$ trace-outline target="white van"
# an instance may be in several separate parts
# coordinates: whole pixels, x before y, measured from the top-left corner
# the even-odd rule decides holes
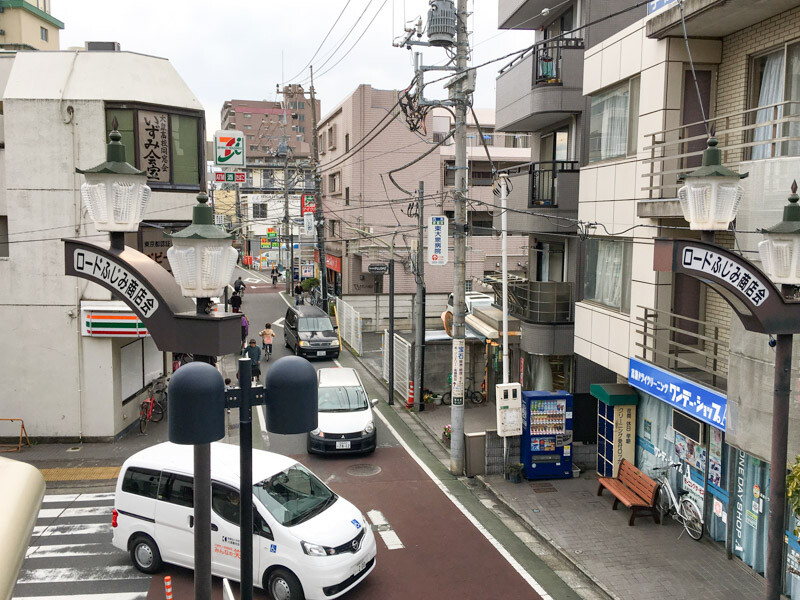
[[[266,589],[272,597],[284,600],[336,598],[355,586],[375,568],[376,542],[370,526],[361,512],[349,502],[332,491],[310,471],[288,457],[253,449],[254,561],[254,585]],[[193,447],[166,442],[143,450],[125,460],[118,479],[112,516],[113,545],[130,553],[134,566],[146,573],[156,573],[163,562],[193,568]],[[211,446],[212,513],[211,518],[212,574],[238,581],[240,576],[239,513],[239,446],[213,442]]]

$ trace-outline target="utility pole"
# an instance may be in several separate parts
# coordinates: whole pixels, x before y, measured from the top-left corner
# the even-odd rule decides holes
[[[455,105],[455,187],[454,210],[454,299],[452,361],[451,446],[450,471],[456,475],[462,475],[464,468],[464,412],[465,340],[465,312],[466,212],[466,203],[465,199],[467,171],[466,150],[466,96],[464,89],[469,48],[468,34],[466,28],[467,0],[458,0],[456,15],[456,68],[461,77],[453,86]]]
[[[419,413],[423,398],[424,382],[423,382],[425,330],[424,299],[424,247],[423,243],[424,219],[423,199],[424,195],[424,181],[419,181],[417,210],[418,224],[418,243],[415,270],[416,287],[415,304],[415,314],[416,334],[414,360],[415,364],[414,377],[415,402],[414,410]]]
[[[320,281],[322,305],[322,309],[328,313],[327,278],[324,219],[320,192],[319,154],[318,141],[317,118],[315,99],[315,93],[313,81],[313,66],[310,66],[310,72],[311,81],[310,86],[310,92],[312,116],[312,150],[314,181],[314,195],[316,202],[315,218],[317,235],[318,253],[320,269]]]
[[[294,257],[293,228],[290,220],[289,207],[289,171],[288,167],[289,155],[289,147],[286,129],[288,121],[287,114],[286,87],[278,93],[283,93],[283,135],[282,140],[285,152],[284,159],[284,240],[289,246],[289,266],[285,277],[286,283],[285,292],[290,295],[293,293],[294,271]]]

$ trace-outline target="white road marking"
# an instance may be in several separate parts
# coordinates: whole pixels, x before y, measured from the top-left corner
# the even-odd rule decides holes
[[[79,568],[61,568],[39,569],[27,572],[23,569],[22,574],[17,581],[18,584],[41,583],[59,583],[85,581],[90,581],[144,579],[149,579],[153,576],[139,572],[131,566],[114,566]]]
[[[78,517],[102,515],[112,515],[113,506],[103,506],[101,507],[83,507],[61,508],[51,508],[41,509],[38,514],[38,518],[73,517]]]
[[[47,558],[56,557],[79,556],[102,555],[108,554],[108,549],[107,544],[101,543],[89,543],[87,544],[74,544],[31,546],[26,552],[26,558]]]
[[[334,357],[333,361],[335,365],[336,364],[338,368],[343,368],[343,367],[340,362],[336,359]]]
[[[116,592],[118,593],[82,594],[80,596],[86,600],[146,600],[147,596],[147,592]],[[56,595],[52,596],[19,597],[15,596],[12,600],[45,600],[76,600],[76,595]]]
[[[264,411],[264,405],[256,405],[256,412],[259,422],[259,426],[261,430],[262,434],[267,435],[266,421]]]
[[[378,533],[389,550],[398,549],[403,549],[404,547],[398,535],[392,528],[385,516],[380,511],[372,510],[367,512],[367,516],[373,525],[373,529]]]
[[[72,494],[57,494],[45,495],[43,499],[43,503],[54,502],[92,501],[101,500],[113,500],[115,496],[115,492],[111,492],[107,493]]]
[[[285,319],[286,318],[282,317],[273,323],[272,324],[273,327],[279,327],[283,328],[283,324]]]
[[[32,534],[32,538],[41,537],[47,537],[57,535],[89,535],[105,533],[111,533],[111,523],[102,523],[100,524],[79,524],[40,526],[34,526]]]
[[[374,411],[383,422],[391,433],[411,457],[455,506],[495,548],[530,586],[541,596],[542,600],[554,600],[544,589],[500,543],[463,505],[435,475],[425,463],[414,453],[406,442],[379,411]]]

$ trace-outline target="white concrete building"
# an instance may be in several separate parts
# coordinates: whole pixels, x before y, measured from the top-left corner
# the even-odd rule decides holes
[[[166,358],[156,348],[134,315],[96,284],[64,275],[63,237],[102,239],[80,203],[81,178],[74,169],[92,167],[105,160],[105,148],[113,117],[118,119],[129,162],[146,171],[153,193],[139,234],[126,234],[126,244],[145,252],[167,267],[165,256],[169,242],[163,233],[187,226],[198,191],[205,189],[203,108],[167,59],[126,52],[69,51],[0,54],[0,89],[4,90],[0,158],[0,242],[0,310],[0,377],[6,382],[0,394],[0,417],[23,418],[29,435],[40,438],[108,439],[118,435],[138,419],[139,396],[153,378],[164,372]],[[7,428],[0,431],[4,438],[18,433]]]

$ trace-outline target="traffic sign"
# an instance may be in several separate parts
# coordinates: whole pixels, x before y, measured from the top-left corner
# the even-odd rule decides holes
[[[243,172],[215,172],[215,182],[244,183],[246,180],[246,174]]]
[[[312,213],[316,211],[316,197],[312,194],[303,194],[301,197],[301,214]]]
[[[243,131],[231,130],[217,130],[214,136],[214,163],[218,166],[234,166],[245,167],[245,140]]]
[[[385,274],[388,270],[388,265],[383,263],[376,263],[368,265],[368,271],[373,274]]]

